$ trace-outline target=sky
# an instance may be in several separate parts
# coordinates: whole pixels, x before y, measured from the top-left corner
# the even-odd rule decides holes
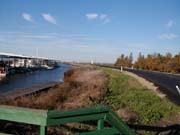
[[[175,54],[180,53],[180,0],[99,0],[27,0],[29,1],[21,0],[0,0],[0,52],[20,54],[34,56],[36,55],[36,51],[38,48],[38,55],[44,57],[66,61],[89,62],[92,60],[95,62],[113,63],[123,53],[128,56],[132,52],[135,60],[140,52],[145,55],[153,53],[160,53],[164,54],[168,52]]]

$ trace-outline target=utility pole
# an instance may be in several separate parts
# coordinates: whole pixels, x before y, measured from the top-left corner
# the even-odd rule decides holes
[[[38,59],[39,55],[38,48],[36,48],[36,61],[38,66],[39,64],[39,60]]]
[[[38,53],[38,48],[36,48],[36,56],[38,59],[39,51]]]

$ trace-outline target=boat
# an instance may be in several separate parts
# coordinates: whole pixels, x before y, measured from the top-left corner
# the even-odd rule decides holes
[[[50,70],[54,69],[54,67],[52,66],[46,65],[42,65],[43,68]]]
[[[9,73],[8,68],[6,67],[0,67],[0,77],[6,77]]]

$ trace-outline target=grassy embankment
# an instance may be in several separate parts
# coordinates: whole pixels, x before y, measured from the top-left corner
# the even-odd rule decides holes
[[[159,121],[160,120],[175,122],[179,122],[180,120],[180,107],[172,103],[166,98],[162,98],[158,97],[154,91],[150,90],[143,86],[135,79],[125,74],[118,71],[115,71],[110,69],[100,68],[101,69],[107,74],[109,79],[107,87],[108,87],[108,91],[104,99],[104,102],[111,106],[114,110],[118,110],[123,108],[126,110],[130,110],[135,113],[137,114],[138,118],[136,118],[136,123],[143,124],[153,124]],[[126,113],[126,111],[123,112]],[[121,112],[120,115],[122,114]]]
[[[153,124],[162,119],[168,120],[174,122],[180,121],[180,115],[178,116],[180,112],[180,108],[172,103],[167,99],[158,97],[155,92],[144,87],[135,79],[125,74],[118,71],[114,71],[109,69],[102,68],[98,68],[86,66],[81,67],[72,69],[66,72],[64,78],[64,83],[59,84],[58,86],[46,92],[41,93],[27,97],[22,97],[1,102],[1,104],[33,108],[42,109],[53,109],[64,110],[79,108],[84,107],[98,103],[106,104],[112,107],[119,114],[121,118],[130,123]],[[38,128],[30,126],[29,127],[22,125],[23,126],[18,126],[14,124],[0,124],[0,129],[11,131],[7,129],[14,129],[15,132],[26,132],[27,135],[38,134]],[[65,134],[67,133],[65,129],[61,127],[48,128],[48,133],[55,135],[63,132]],[[70,127],[80,127],[77,125],[71,125]],[[84,129],[84,126],[79,125]],[[13,131],[9,133],[14,133]]]

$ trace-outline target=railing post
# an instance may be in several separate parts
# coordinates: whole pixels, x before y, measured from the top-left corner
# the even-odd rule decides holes
[[[97,126],[98,130],[100,130],[104,128],[104,123],[103,119],[99,119],[101,120],[98,120],[98,128]]]
[[[45,126],[40,126],[40,135],[47,135],[47,127]]]

